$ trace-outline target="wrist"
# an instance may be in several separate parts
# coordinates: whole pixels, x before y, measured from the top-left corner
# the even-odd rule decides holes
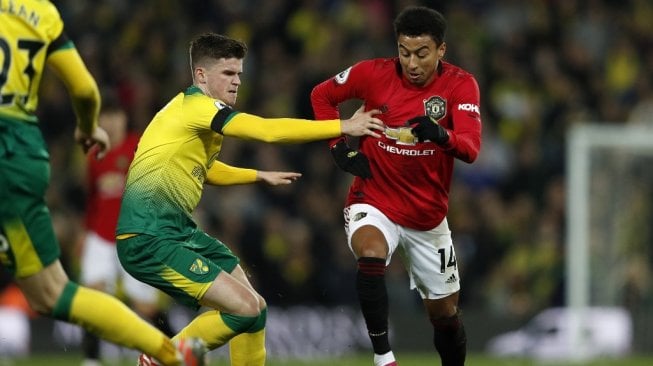
[[[450,138],[450,135],[448,130],[441,126],[439,126],[440,131],[439,131],[437,144],[438,143],[440,145],[445,145],[449,142]]]

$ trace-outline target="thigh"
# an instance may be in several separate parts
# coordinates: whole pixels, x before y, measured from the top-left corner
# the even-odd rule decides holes
[[[228,273],[231,273],[239,263],[239,259],[224,243],[200,230],[196,230],[190,240],[190,248],[195,252],[210,260]]]
[[[212,285],[201,300],[201,304],[230,314],[250,317],[259,315],[261,310],[265,308],[265,303],[262,298],[252,287],[235,276],[223,270],[217,277]],[[238,274],[238,267],[234,274]]]
[[[442,299],[460,290],[460,282],[455,252],[449,228],[446,219],[437,227],[428,231],[420,231],[406,228],[402,229],[401,241],[403,249],[405,263],[410,279],[411,288],[417,289],[423,299]]]
[[[47,159],[15,154],[11,156],[5,156],[0,159],[0,263],[10,271],[17,278],[27,277],[37,273],[57,260],[60,255],[60,247],[52,226],[51,217],[45,202],[44,197],[48,184],[49,176],[49,164]]]
[[[197,310],[200,306],[199,302],[220,272],[224,271],[231,272],[237,263],[237,259],[226,246],[219,241],[205,234],[197,232],[191,235],[174,236],[167,235],[159,237],[147,235],[139,235],[131,238],[118,241],[118,253],[120,261],[126,271],[136,279],[159,289],[166,293],[177,301]]]
[[[379,230],[382,234],[387,246],[387,264],[389,264],[392,256],[398,245],[399,233],[397,229],[397,225],[387,218],[381,211],[370,205],[366,204],[354,204],[344,208],[345,229],[348,245],[354,256],[358,257],[357,250],[354,250],[352,239],[358,230],[366,226],[371,226]]]

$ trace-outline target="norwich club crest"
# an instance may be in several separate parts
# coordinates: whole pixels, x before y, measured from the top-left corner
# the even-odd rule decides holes
[[[433,120],[438,121],[443,118],[446,114],[446,100],[439,96],[434,96],[424,101],[425,110],[427,115]]]
[[[192,264],[190,268],[189,269],[190,271],[196,274],[201,275],[208,273],[209,269],[209,267],[203,263],[201,259],[197,258]]]

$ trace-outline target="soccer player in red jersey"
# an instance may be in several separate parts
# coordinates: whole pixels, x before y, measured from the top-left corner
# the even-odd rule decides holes
[[[135,279],[123,269],[117,256],[115,233],[123,191],[129,166],[134,157],[140,136],[129,129],[127,113],[115,98],[105,97],[99,119],[99,124],[107,133],[112,146],[103,159],[98,159],[94,153],[87,156],[87,202],[85,222],[87,230],[81,253],[80,266],[80,282],[88,287],[115,295],[118,283],[122,283],[122,289],[127,298],[132,309],[169,336],[175,335],[162,313],[159,302],[160,292],[155,288]],[[85,331],[82,342],[82,350],[84,354],[83,366],[100,366],[100,339],[92,333]]]
[[[331,151],[337,166],[355,175],[347,197],[344,211],[345,227],[349,245],[357,261],[356,289],[373,348],[375,366],[397,365],[388,338],[388,298],[384,277],[385,269],[397,247],[403,248],[411,288],[419,291],[433,328],[433,341],[444,366],[464,365],[466,351],[466,338],[458,307],[460,281],[452,239],[446,218],[454,158],[471,164],[479,154],[481,139],[480,97],[478,85],[473,75],[458,67],[444,61],[446,20],[438,11],[425,7],[407,7],[394,20],[398,57],[373,59],[361,61],[315,87],[312,92],[311,99],[316,119],[338,118],[338,104],[350,99],[362,99],[366,109],[377,109],[383,112],[378,116],[387,126],[381,138],[361,137],[357,150],[350,148],[345,137],[330,140]]]

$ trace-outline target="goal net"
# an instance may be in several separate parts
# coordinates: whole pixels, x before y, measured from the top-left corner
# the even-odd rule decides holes
[[[578,358],[583,358],[592,346],[590,338],[584,330],[586,309],[593,307],[622,307],[630,313],[633,327],[633,352],[650,352],[653,348],[653,307],[652,273],[653,261],[653,129],[642,126],[594,124],[584,124],[573,128],[568,135],[566,177],[567,186],[566,291],[567,306],[574,315],[570,320],[570,342],[578,351]]]

